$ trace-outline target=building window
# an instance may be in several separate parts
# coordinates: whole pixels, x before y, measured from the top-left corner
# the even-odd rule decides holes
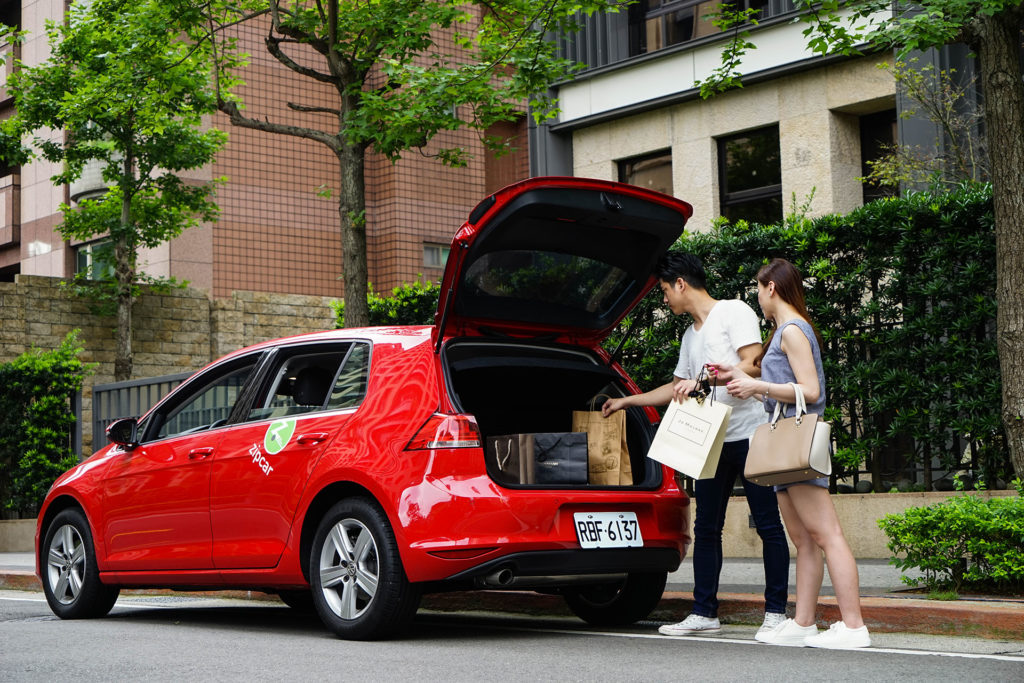
[[[720,0],[641,0],[631,6],[629,11],[630,35],[630,56],[658,50],[719,32],[708,15],[717,12]],[[733,4],[737,10],[748,9],[760,10],[756,18],[760,20],[795,10],[791,0],[742,0]]]
[[[624,160],[618,162],[619,172],[619,181],[626,183],[643,187],[670,195],[673,194],[672,164],[670,149],[653,154]]]
[[[444,268],[447,261],[450,249],[448,246],[437,244],[423,243],[423,263],[425,268]]]
[[[777,223],[783,218],[779,134],[777,125],[718,139],[718,152],[721,214],[731,221],[743,220],[765,224]]]
[[[866,178],[871,171],[870,162],[876,161],[892,152],[897,142],[897,115],[896,108],[860,117],[861,175]],[[880,198],[898,196],[900,188],[892,186],[883,186],[866,179],[863,183],[863,203],[867,203]]]
[[[114,264],[113,243],[107,239],[95,242],[81,245],[75,249],[76,261],[75,272],[91,280],[112,279],[114,274]]]

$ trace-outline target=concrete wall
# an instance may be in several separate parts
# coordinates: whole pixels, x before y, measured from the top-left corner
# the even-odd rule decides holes
[[[908,493],[838,494],[831,497],[846,537],[856,558],[863,559],[887,559],[893,556],[887,547],[887,538],[878,526],[877,521],[886,515],[900,512],[911,507],[923,507],[940,502],[946,498],[963,494],[959,492],[920,492]],[[755,529],[749,527],[749,510],[745,497],[732,497],[729,502],[723,536],[723,556],[748,558],[761,557],[761,543]],[[987,491],[976,494],[987,498],[992,497],[1016,495],[1016,491]],[[795,550],[790,542],[790,553],[795,556]]]
[[[195,370],[233,350],[269,339],[334,328],[336,320],[328,297],[240,292],[232,292],[231,297],[211,301],[205,292],[185,288],[165,294],[145,294],[136,303],[133,310],[134,378],[144,378]],[[95,372],[87,377],[83,392],[83,454],[92,453],[92,389],[94,385],[112,382],[115,348],[114,319],[91,314],[88,304],[67,294],[58,278],[18,275],[13,283],[0,282],[0,362],[10,361],[33,346],[42,350],[56,349],[71,330],[80,329],[79,341],[85,347],[80,359],[97,365]]]

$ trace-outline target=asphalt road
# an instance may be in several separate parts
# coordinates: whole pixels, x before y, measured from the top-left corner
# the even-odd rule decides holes
[[[172,596],[123,596],[108,618],[84,621],[60,621],[52,615],[40,592],[0,591],[0,681],[296,681],[314,680],[373,681],[621,681],[823,680],[878,681],[1024,681],[1024,642],[978,640],[937,636],[877,634],[873,649],[846,652],[772,647],[753,641],[754,626],[726,626],[721,637],[674,638],[657,635],[655,623],[643,623],[628,629],[596,630],[570,618],[536,618],[491,614],[445,614],[421,611],[407,639],[372,643],[340,641],[327,633],[314,616],[305,616],[279,604]]]

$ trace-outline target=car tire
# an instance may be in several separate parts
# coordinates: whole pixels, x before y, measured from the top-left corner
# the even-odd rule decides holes
[[[119,594],[119,587],[104,585],[100,580],[93,541],[89,525],[83,512],[75,507],[58,512],[47,529],[40,551],[44,593],[51,610],[62,619],[78,619],[104,616],[111,610]]]
[[[624,580],[615,583],[565,588],[562,592],[569,607],[579,618],[594,626],[620,626],[630,624],[647,617],[659,603],[663,595],[667,580],[667,572],[629,573]]]
[[[407,628],[419,605],[420,591],[408,581],[401,561],[395,536],[383,511],[375,503],[363,498],[351,498],[335,504],[320,521],[311,549],[309,572],[313,603],[324,624],[340,638],[355,640],[373,640],[394,637]]]

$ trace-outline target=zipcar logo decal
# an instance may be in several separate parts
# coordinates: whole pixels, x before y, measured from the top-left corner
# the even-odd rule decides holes
[[[267,453],[272,455],[278,453],[285,448],[295,430],[296,422],[294,418],[289,418],[278,420],[270,424],[265,435],[263,446]]]
[[[252,458],[253,463],[267,475],[273,471],[273,467],[262,453],[259,444],[253,444],[248,451]]]

